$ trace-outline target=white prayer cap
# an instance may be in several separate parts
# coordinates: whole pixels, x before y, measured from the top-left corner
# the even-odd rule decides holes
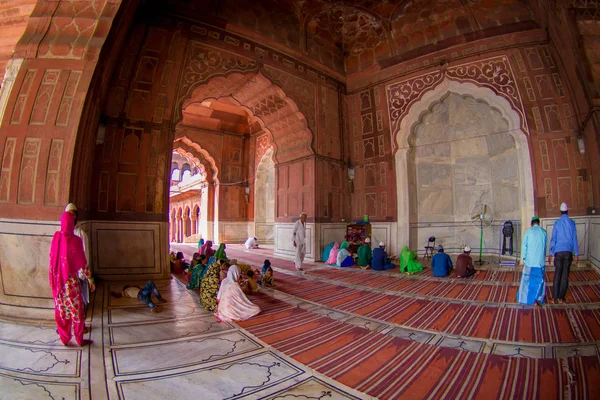
[[[385,245],[385,243],[383,242],[379,242],[379,247],[384,247]]]
[[[73,211],[77,211],[77,207],[72,203],[70,203],[66,206],[65,211],[66,212]]]
[[[560,206],[560,210],[561,212],[565,212],[568,211],[568,207],[567,204],[563,202]]]
[[[301,212],[299,216],[300,217],[302,217],[302,215],[306,215],[307,217],[307,213],[305,212]]]
[[[464,248],[464,252],[466,252],[466,253],[471,251],[471,250],[470,246],[466,245]]]
[[[365,243],[370,243],[371,242],[370,238],[367,237],[365,240]]]

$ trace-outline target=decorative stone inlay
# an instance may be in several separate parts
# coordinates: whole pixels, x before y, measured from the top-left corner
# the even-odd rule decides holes
[[[475,62],[451,67],[419,76],[397,83],[392,84],[386,87],[391,128],[393,152],[397,150],[396,138],[402,120],[408,113],[411,106],[422,98],[425,93],[439,85],[445,78],[461,82],[470,82],[478,86],[489,88],[495,93],[507,100],[518,114],[521,120],[521,128],[525,133],[529,133],[524,109],[509,61],[506,56],[499,56]]]

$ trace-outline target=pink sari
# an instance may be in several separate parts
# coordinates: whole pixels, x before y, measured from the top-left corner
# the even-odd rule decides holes
[[[339,242],[335,242],[334,247],[331,249],[328,260],[327,259],[326,264],[333,265],[337,265],[337,256],[339,251],[340,245],[340,243]]]
[[[51,245],[49,257],[49,281],[53,296],[55,308],[55,317],[62,343],[66,345],[71,337],[71,322],[75,322],[76,338],[78,343],[82,345],[84,324],[83,317],[83,302],[78,275],[79,270],[83,270],[86,277],[90,277],[81,237],[74,236],[74,216],[68,212],[64,212],[61,217],[61,230],[55,233]]]
[[[212,256],[213,256],[215,252],[212,248],[213,243],[211,242],[213,241],[208,240],[201,246],[199,250],[199,254],[204,255],[205,255],[207,260]]]
[[[259,313],[261,308],[251,302],[243,292],[238,283],[240,275],[240,268],[236,265],[232,265],[227,273],[227,277],[221,284],[217,297],[218,304],[215,315],[220,321],[241,321],[246,320]]]

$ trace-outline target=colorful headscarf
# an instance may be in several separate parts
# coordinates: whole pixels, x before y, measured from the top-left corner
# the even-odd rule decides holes
[[[208,258],[207,259],[211,257],[214,253],[214,251],[212,248],[213,242],[210,240],[208,240],[202,245],[199,251],[199,253],[204,255]]]
[[[337,258],[338,252],[340,248],[340,243],[338,242],[336,242],[330,252],[329,257],[326,262],[328,264],[332,265],[337,263]]]
[[[347,249],[349,247],[349,243],[347,241],[343,241],[345,242],[342,242],[339,249],[341,250],[343,249]]]
[[[69,212],[64,212],[61,216],[60,231],[56,232],[53,237],[49,258],[50,263],[49,268],[49,282],[54,298],[60,295],[60,292],[64,290],[66,281],[72,276],[77,277],[80,270],[86,267],[87,263],[83,247],[83,243],[80,237],[74,235],[74,216]]]
[[[215,259],[218,260],[222,259],[227,260],[225,250],[226,246],[225,243],[221,243],[219,246],[219,247],[214,255]]]

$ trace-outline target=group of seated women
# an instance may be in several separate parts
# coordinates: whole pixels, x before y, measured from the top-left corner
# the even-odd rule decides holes
[[[171,253],[171,265],[173,273],[180,274],[189,279],[188,290],[198,290],[202,306],[208,311],[212,311],[219,321],[240,321],[248,319],[260,312],[260,308],[249,300],[247,295],[258,292],[257,282],[266,285],[273,286],[274,282],[273,273],[269,260],[265,260],[262,273],[257,270],[253,271],[249,265],[238,263],[236,259],[228,260],[225,250],[226,245],[222,242],[216,251],[212,247],[212,241],[202,241],[198,252],[194,253],[191,264],[187,264],[182,253]]]
[[[385,243],[379,241],[379,246],[373,250],[371,246],[371,240],[367,237],[364,241],[357,243],[358,247],[356,253],[351,254],[349,250],[350,244],[346,241],[341,243],[337,242],[330,243],[323,251],[322,258],[329,265],[335,265],[341,267],[348,267],[357,266],[363,269],[384,270],[389,270],[399,267],[392,263],[385,250]],[[411,274],[422,271],[422,264],[415,261],[417,257],[415,253],[409,250],[407,246],[404,246],[400,256],[400,272]]]

